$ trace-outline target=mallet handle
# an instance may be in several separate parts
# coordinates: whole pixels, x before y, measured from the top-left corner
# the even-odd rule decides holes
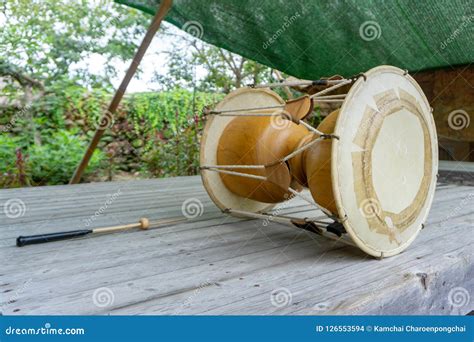
[[[75,231],[60,232],[47,234],[43,234],[28,236],[19,236],[16,241],[16,246],[21,247],[27,245],[43,243],[54,241],[70,239],[73,238],[89,234],[93,232],[92,230],[73,230]]]
[[[141,218],[138,223],[135,223],[123,225],[108,227],[97,228],[88,230],[78,230],[63,232],[26,236],[18,236],[16,243],[18,247],[21,247],[27,245],[43,243],[73,238],[93,233],[107,233],[135,228],[140,228],[141,230],[145,230],[152,226],[156,226],[168,224],[175,224],[187,221],[186,218],[165,219],[151,222],[146,218]]]
[[[116,231],[124,230],[134,228],[138,228],[142,226],[141,223],[135,223],[133,224],[122,225],[111,227],[97,228],[93,229],[93,233],[106,233]]]

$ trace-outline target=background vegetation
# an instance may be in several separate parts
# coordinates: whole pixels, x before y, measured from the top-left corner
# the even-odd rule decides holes
[[[0,123],[0,186],[10,187],[67,183],[85,150],[113,93],[112,80],[125,70],[119,67],[130,62],[151,18],[145,14],[109,1],[61,0],[2,0],[0,4]],[[157,85],[157,92],[128,94],[110,125],[87,170],[84,181],[99,181],[135,177],[160,177],[197,174],[198,168],[198,152],[200,135],[203,127],[202,108],[218,101],[230,91],[248,83],[258,83],[272,80],[272,73],[270,69],[255,62],[201,42],[190,35],[180,34],[166,25],[159,34],[163,36],[173,36],[173,43],[165,53],[167,62],[167,72],[156,72],[153,77]],[[99,71],[93,64],[99,58],[104,62]],[[197,77],[197,68],[201,76]]]

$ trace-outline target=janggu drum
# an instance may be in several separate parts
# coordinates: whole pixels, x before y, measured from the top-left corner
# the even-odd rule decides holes
[[[271,217],[276,221],[293,225],[358,247],[372,256],[387,257],[400,253],[411,244],[423,226],[432,203],[437,175],[437,137],[429,103],[419,86],[407,72],[391,66],[380,66],[350,79],[310,81],[314,84],[323,84],[327,87],[317,93],[285,102],[278,94],[266,87],[242,88],[230,93],[213,109],[208,111],[209,115],[202,138],[200,161],[203,184],[215,204],[230,215],[259,218]],[[271,212],[272,207],[296,196],[303,198],[324,213],[324,217],[310,218],[279,216]],[[319,102],[341,103],[340,107],[327,116],[317,127],[313,127],[304,120],[313,112],[313,105]],[[340,89],[349,88],[347,93],[340,94]],[[337,88],[339,93],[332,94]]]

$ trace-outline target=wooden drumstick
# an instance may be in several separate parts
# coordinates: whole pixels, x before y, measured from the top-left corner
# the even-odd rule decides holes
[[[141,218],[138,223],[129,224],[125,225],[120,225],[116,226],[106,227],[92,229],[92,233],[106,233],[124,230],[135,228],[139,228],[143,230],[147,230],[148,229],[150,224],[148,219],[146,218]]]
[[[25,236],[19,236],[16,241],[16,246],[21,247],[27,245],[44,243],[49,242],[69,239],[90,234],[108,233],[125,230],[136,228],[140,228],[142,230],[146,230],[152,226],[157,226],[167,224],[174,224],[186,221],[186,218],[167,219],[151,222],[146,218],[141,218],[138,223],[90,229],[77,230],[62,232]]]

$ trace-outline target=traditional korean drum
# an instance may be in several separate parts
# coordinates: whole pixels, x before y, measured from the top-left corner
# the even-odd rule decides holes
[[[295,196],[305,196],[301,189],[308,188],[315,204],[341,228],[336,233],[350,237],[353,243],[365,252],[376,257],[385,257],[398,254],[411,244],[424,224],[432,202],[436,184],[438,160],[436,131],[429,104],[420,87],[405,71],[389,66],[380,66],[352,79],[344,79],[328,83],[329,87],[313,95],[286,102],[268,88],[242,88],[231,93],[211,111],[202,137],[200,162],[202,179],[207,192],[218,207],[231,214],[258,217],[265,214],[276,204]],[[313,112],[313,104],[320,102],[339,102],[342,106],[330,114],[314,129],[304,119]],[[328,95],[330,91],[351,84],[348,94]],[[297,226],[301,226],[301,220],[289,220]]]

